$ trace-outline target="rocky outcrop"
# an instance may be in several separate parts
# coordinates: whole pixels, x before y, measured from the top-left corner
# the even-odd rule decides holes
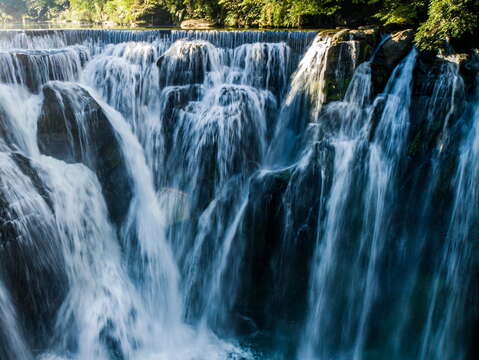
[[[374,92],[377,93],[381,92],[386,84],[393,70],[406,55],[411,51],[413,44],[414,34],[413,30],[405,30],[392,34],[390,38],[383,44],[376,54],[371,64]]]
[[[362,45],[368,45],[371,47],[375,47],[379,39],[379,31],[376,29],[364,29],[360,30],[354,29],[344,29],[335,33],[332,39],[333,43],[336,43],[344,41],[359,41],[365,43]]]
[[[322,194],[328,192],[330,186],[334,155],[333,149],[327,144],[318,142],[313,151],[312,160],[303,167],[292,167],[275,171],[263,171],[252,177],[250,187],[250,198],[246,209],[243,229],[244,263],[241,268],[242,282],[235,310],[249,319],[254,319],[259,331],[272,331],[282,324],[298,324],[303,310],[306,305],[311,260],[314,253],[314,240],[317,235],[316,225],[321,205]],[[239,331],[245,335],[250,330],[243,320],[239,325]],[[305,188],[311,190],[306,197],[304,193]],[[288,256],[288,262],[283,262],[284,256]],[[300,333],[298,328],[293,334]],[[285,294],[295,294],[286,297]]]
[[[53,205],[51,197],[49,192],[46,186],[41,179],[37,171],[33,167],[30,159],[21,154],[17,152],[14,152],[9,155],[24,175],[27,176],[38,193],[43,199],[51,210],[53,211]]]
[[[359,64],[369,59],[379,40],[379,33],[377,29],[357,30],[346,29],[333,33],[332,32],[320,33],[319,36],[332,36],[332,41],[331,46],[328,52],[325,74],[325,82],[326,103],[328,102],[340,100],[344,97],[355,70]]]
[[[394,34],[386,41],[378,52],[377,58],[381,58],[384,60],[384,64],[390,68],[396,66],[408,53],[411,49],[412,43],[414,36],[414,32],[411,30],[405,30]]]
[[[0,66],[4,69],[0,74],[0,81],[8,83],[18,83],[26,87],[33,92],[38,92],[43,84],[51,80],[66,81],[72,81],[76,79],[83,65],[87,62],[89,55],[87,48],[82,46],[72,46],[64,49],[46,50],[16,50],[2,54],[0,57]]]
[[[119,141],[109,120],[101,107],[84,88],[75,84],[48,83],[43,89],[44,100],[38,123],[37,135],[39,147],[42,153],[70,163],[83,163],[97,174],[108,208],[112,221],[118,224],[122,222],[127,214],[132,194],[132,184]]]
[[[189,19],[182,22],[181,21],[180,27],[183,29],[206,29],[211,28],[215,26],[215,23],[209,20],[205,19]]]
[[[464,80],[467,93],[472,94],[475,87],[475,82],[476,78],[479,73],[479,50],[475,49],[467,53],[454,54],[448,57],[448,59],[455,62],[459,65],[459,69],[462,77]]]
[[[200,85],[187,86],[169,86],[164,89],[161,98],[162,98],[161,117],[165,147],[165,153],[168,155],[173,147],[173,139],[175,131],[177,113],[186,107],[191,101],[197,101],[201,98],[203,91]]]
[[[184,85],[199,84],[203,83],[207,72],[211,70],[211,65],[210,52],[215,51],[214,47],[209,43],[205,41],[201,41],[179,40],[172,45],[165,54],[162,55],[157,62],[159,70],[159,79],[161,87],[176,85]]]
[[[418,58],[414,73],[412,104],[411,119],[411,142],[408,151],[409,157],[428,157],[435,146],[439,136],[443,135],[444,130],[453,126],[462,113],[465,99],[464,84],[460,76],[458,63],[449,59],[420,55]],[[421,162],[417,158],[416,163]]]

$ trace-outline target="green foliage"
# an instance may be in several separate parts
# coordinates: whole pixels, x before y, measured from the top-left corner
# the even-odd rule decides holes
[[[187,15],[186,14],[186,8],[184,2],[184,0],[152,0],[152,6],[155,8],[160,8],[166,10],[172,17],[178,21],[180,21],[184,19]]]
[[[154,19],[157,14],[166,13],[177,22],[187,19],[205,19],[229,26],[250,27],[301,27],[307,19],[318,19],[318,15],[329,19],[341,18],[343,23],[364,16],[363,23],[379,22],[385,25],[399,27],[410,27],[418,29],[415,42],[419,48],[427,50],[437,49],[444,40],[478,33],[479,21],[479,0],[0,0],[0,21],[11,19],[19,19],[26,16],[36,19],[62,18],[75,21],[99,22],[113,22],[119,24],[135,24],[146,18]],[[354,9],[363,10],[356,13]]]
[[[260,21],[263,4],[262,0],[255,1],[247,0],[219,0],[219,4],[224,10],[226,14],[225,16],[224,23],[229,26],[242,26],[246,27],[255,25],[260,26],[261,21]]]
[[[8,18],[17,20],[23,17],[29,17],[42,20],[52,18],[58,16],[59,12],[65,9],[69,5],[67,0],[0,0],[0,18],[2,13],[4,20]]]
[[[439,48],[445,40],[452,38],[459,38],[469,35],[478,34],[479,26],[479,0],[432,0],[429,7],[428,16],[427,20],[420,26],[415,39],[417,45],[420,49],[427,50],[434,50]]]
[[[107,0],[70,0],[70,6],[67,11],[64,15],[67,19],[74,20],[83,21],[98,22],[106,20],[106,15],[104,12],[104,8]]]
[[[53,18],[58,16],[60,12],[64,10],[69,4],[69,0],[28,0],[27,5],[28,3],[28,15],[36,19],[48,19]]]
[[[412,26],[416,25],[425,18],[429,0],[384,0],[381,9],[376,15],[385,25],[395,24],[399,24]]]
[[[341,6],[340,2],[336,0],[317,0],[313,1],[291,0],[282,1],[278,0],[274,1],[267,1],[263,9],[263,17],[264,25],[273,26],[283,26],[296,27],[301,25],[304,16],[311,15],[332,15],[340,10]]]
[[[302,25],[302,21],[305,16],[312,15],[333,15],[342,9],[344,4],[348,1],[340,0],[242,0],[219,0],[219,4],[223,7],[226,13],[225,22],[229,25],[249,25],[276,27],[297,27]],[[366,0],[356,0],[355,2],[361,2],[366,3]]]
[[[18,19],[25,15],[28,9],[26,0],[0,0],[0,11],[3,15],[2,16],[4,19],[9,18]]]

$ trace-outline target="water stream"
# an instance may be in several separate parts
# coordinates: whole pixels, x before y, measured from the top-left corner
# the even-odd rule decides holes
[[[468,87],[455,57],[438,58],[431,64],[413,48],[394,65],[378,92],[378,53],[389,38],[377,38],[372,47],[352,37],[339,42],[329,33],[304,32],[51,30],[0,32],[0,359],[5,360],[221,360],[225,359],[318,360],[471,360],[476,357],[475,333],[479,328],[478,257],[476,239],[479,222],[479,77]],[[344,85],[340,99],[330,96]]]

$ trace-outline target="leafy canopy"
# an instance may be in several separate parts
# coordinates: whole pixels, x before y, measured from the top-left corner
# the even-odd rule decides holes
[[[245,27],[249,26],[262,27],[300,27],[305,24],[305,19],[317,19],[321,16],[331,19],[342,19],[341,23],[352,21],[366,23],[381,23],[388,26],[412,27],[417,29],[416,44],[422,49],[432,50],[438,48],[444,40],[478,34],[479,22],[479,0],[0,0],[0,19],[17,19],[26,16],[36,19],[64,18],[79,21],[102,22],[108,21],[120,24],[135,24],[148,16],[152,17],[160,11],[169,14],[170,18],[177,22],[191,18],[199,18],[211,20],[220,25]],[[364,11],[360,14],[354,11],[359,8]]]

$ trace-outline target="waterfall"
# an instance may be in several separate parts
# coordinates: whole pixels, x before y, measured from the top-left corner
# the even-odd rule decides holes
[[[278,360],[474,359],[476,352],[475,332],[479,327],[479,294],[475,286],[478,272],[476,235],[478,226],[479,79],[471,63],[475,55],[432,56],[373,30],[313,31],[48,30],[30,31],[0,31],[0,358],[7,360],[171,360],[273,359]]]
[[[7,291],[2,283],[0,286],[0,314],[2,320],[0,324],[0,353],[3,359],[9,360],[12,359],[24,359],[28,360],[33,358],[29,351],[23,338],[18,328],[16,318],[16,312]]]
[[[324,39],[317,37],[302,59],[293,77],[290,89],[286,97],[285,102],[280,115],[280,119],[276,128],[271,153],[271,163],[278,163],[278,159],[285,158],[280,163],[286,163],[295,159],[301,144],[300,140],[305,130],[305,126],[319,113],[325,100],[325,77],[327,58],[331,43],[330,37]],[[306,116],[301,116],[303,112],[306,112]]]
[[[431,300],[428,311],[427,324],[423,337],[421,352],[421,359],[455,356],[465,358],[467,343],[463,340],[459,342],[459,346],[449,343],[448,338],[459,336],[460,329],[472,320],[463,314],[463,309],[467,307],[466,298],[475,296],[472,288],[474,260],[475,253],[469,240],[472,232],[477,226],[477,193],[476,189],[477,181],[477,153],[479,149],[478,132],[479,106],[477,100],[479,89],[477,89],[471,109],[465,115],[471,123],[470,131],[463,141],[460,150],[457,169],[452,180],[454,188],[453,203],[441,256],[438,262],[437,275],[430,294]],[[448,294],[449,299],[441,304],[443,294],[441,292]],[[431,346],[432,342],[436,346]]]
[[[37,50],[23,50],[25,49],[3,51],[0,56],[0,60],[2,64],[2,73],[0,73],[0,80],[3,82],[18,83],[26,86],[30,89],[34,91],[38,90],[41,86],[50,80],[72,81],[77,79],[82,66],[87,60],[89,56],[88,50],[82,46],[74,46],[61,49]]]

